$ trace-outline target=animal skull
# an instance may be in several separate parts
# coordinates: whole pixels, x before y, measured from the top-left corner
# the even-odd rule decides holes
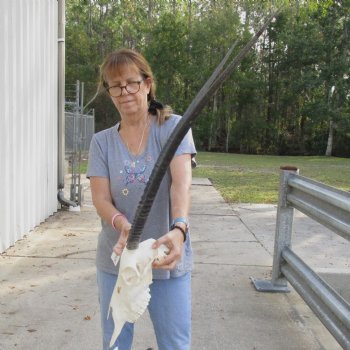
[[[168,249],[165,245],[161,245],[158,249],[151,249],[155,239],[149,239],[140,243],[138,249],[132,250],[124,249],[120,259],[119,275],[111,298],[109,309],[108,318],[111,310],[114,323],[114,331],[111,339],[110,346],[112,346],[119,335],[126,321],[127,322],[133,323],[145,312],[150,300],[150,291],[149,286],[152,282],[152,265],[153,261],[162,259],[168,254]]]

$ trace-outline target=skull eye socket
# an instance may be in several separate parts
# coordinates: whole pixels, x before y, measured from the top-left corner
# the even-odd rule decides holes
[[[126,285],[132,285],[136,284],[139,280],[139,271],[138,269],[134,269],[130,267],[125,267],[121,273],[122,278],[123,278]]]

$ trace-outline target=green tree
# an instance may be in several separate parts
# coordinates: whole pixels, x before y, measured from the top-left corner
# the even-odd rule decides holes
[[[328,145],[328,154],[350,155],[349,78],[349,2],[337,0],[311,1],[294,1],[283,7],[280,15],[271,25],[238,68],[208,103],[193,128],[198,149],[230,152],[284,154],[325,154]],[[99,67],[106,53],[121,47],[129,47],[142,51],[151,64],[158,84],[157,96],[160,101],[172,105],[176,113],[182,114],[200,88],[237,38],[240,43],[236,52],[260,25],[262,19],[270,10],[271,3],[280,5],[286,1],[224,0],[69,0],[67,4],[66,47],[67,66],[66,79],[67,84],[74,84],[77,79],[85,82],[86,92],[85,101],[89,101],[96,92]],[[97,130],[111,126],[117,118],[116,113],[107,96],[101,94],[90,106],[96,108],[96,122]]]

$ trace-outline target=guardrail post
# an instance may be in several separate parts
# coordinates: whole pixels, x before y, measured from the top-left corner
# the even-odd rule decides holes
[[[283,249],[291,246],[291,239],[293,223],[294,209],[293,207],[287,204],[288,183],[288,179],[292,176],[299,173],[298,168],[291,166],[285,166],[280,168],[281,171],[280,176],[280,180],[279,199],[277,211],[276,228],[275,236],[274,253],[272,271],[272,276],[271,280],[258,280],[251,278],[254,285],[257,290],[263,292],[289,292],[290,290],[287,286],[287,281],[281,272],[282,254]]]

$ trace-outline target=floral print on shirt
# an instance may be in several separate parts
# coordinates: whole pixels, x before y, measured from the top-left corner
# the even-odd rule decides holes
[[[125,186],[127,187],[131,184],[132,185],[139,183],[143,184],[147,184],[149,179],[149,175],[147,172],[148,167],[148,163],[152,162],[153,158],[149,153],[143,157],[137,160],[124,160],[124,170],[119,171],[121,175],[118,179],[123,181]],[[122,191],[122,195],[126,196],[129,194],[129,190],[125,187]]]

